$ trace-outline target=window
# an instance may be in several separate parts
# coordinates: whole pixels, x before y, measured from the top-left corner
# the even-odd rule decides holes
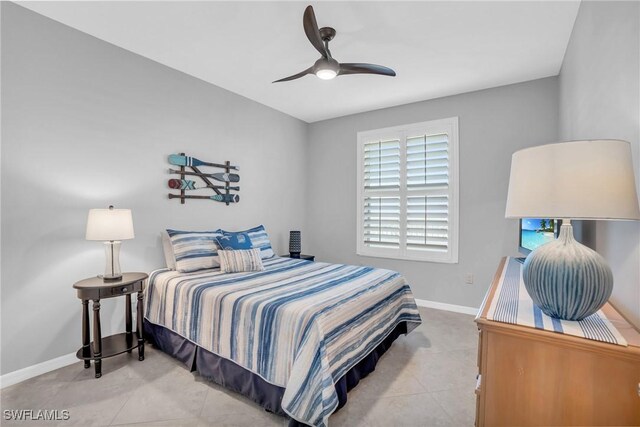
[[[358,133],[358,213],[357,254],[367,256],[450,263],[458,263],[458,118],[445,119]]]

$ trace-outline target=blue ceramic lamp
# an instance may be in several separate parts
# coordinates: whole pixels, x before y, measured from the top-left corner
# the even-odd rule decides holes
[[[533,147],[513,153],[506,210],[506,218],[546,218],[563,219],[559,237],[554,241],[541,246],[530,253],[524,262],[523,275],[525,286],[533,301],[546,314],[552,317],[568,320],[581,320],[599,310],[608,300],[613,288],[613,277],[610,267],[602,256],[574,239],[571,219],[598,220],[640,220],[640,215],[630,146],[629,142],[616,140],[591,140],[566,142]]]

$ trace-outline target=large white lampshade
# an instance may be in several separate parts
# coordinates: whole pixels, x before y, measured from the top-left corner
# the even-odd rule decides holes
[[[506,209],[506,218],[551,218],[639,220],[640,216],[633,169],[630,144],[626,141],[614,140],[592,140],[588,141],[574,141],[544,145],[521,150],[513,154]]]
[[[86,240],[97,240],[105,242],[105,250],[106,260],[104,280],[120,280],[122,276],[119,260],[119,256],[121,240],[134,239],[134,231],[131,210],[127,209],[115,209],[112,205],[107,209],[92,209],[89,211],[86,228]]]
[[[88,216],[86,230],[86,240],[111,241],[125,240],[135,238],[134,233],[131,209],[117,209],[111,208],[109,209],[90,209]]]
[[[569,320],[581,320],[597,312],[606,302],[611,294],[613,286],[613,275],[605,259],[591,249],[574,240],[571,219],[639,220],[640,215],[630,146],[628,142],[616,140],[590,140],[566,142],[546,145],[521,150],[513,154],[506,209],[506,218],[532,218],[563,219],[558,239],[538,247],[527,256],[523,269],[524,284],[533,301],[543,312],[552,317]]]

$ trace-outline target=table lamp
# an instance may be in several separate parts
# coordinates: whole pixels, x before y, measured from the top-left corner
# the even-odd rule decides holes
[[[104,241],[105,246],[106,262],[105,273],[103,277],[104,281],[114,280],[118,280],[122,278],[122,274],[119,261],[119,256],[121,240],[134,239],[134,233],[131,210],[127,209],[115,209],[112,205],[107,209],[92,209],[89,211],[86,229],[86,240],[93,240]]]
[[[596,252],[574,240],[571,219],[599,220],[639,220],[640,216],[630,146],[629,142],[617,140],[588,140],[557,143],[524,149],[513,153],[506,209],[506,218],[547,218],[562,219],[562,224],[558,238],[533,250],[526,258],[523,268],[523,278],[525,286],[534,303],[546,314],[552,317],[568,320],[581,320],[598,311],[607,301],[613,289],[613,275],[605,259]]]

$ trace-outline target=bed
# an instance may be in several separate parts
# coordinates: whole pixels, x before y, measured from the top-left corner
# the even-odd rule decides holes
[[[421,323],[421,319],[410,289],[404,278],[394,271],[367,267],[325,263],[278,257],[264,260],[265,270],[258,272],[223,274],[217,269],[203,270],[192,273],[181,273],[165,269],[152,272],[149,278],[146,296],[145,333],[150,341],[167,353],[177,358],[202,375],[250,398],[270,411],[288,416],[293,424],[326,427],[330,414],[346,402],[346,391],[354,386],[360,378],[373,370],[378,358],[400,334],[408,333]]]

